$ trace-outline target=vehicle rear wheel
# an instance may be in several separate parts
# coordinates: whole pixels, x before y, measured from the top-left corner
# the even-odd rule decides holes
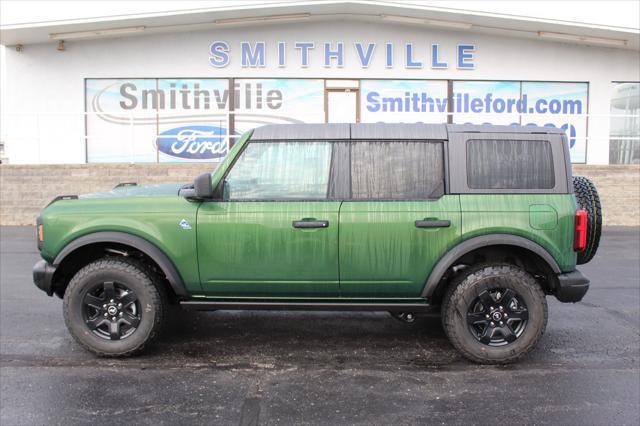
[[[598,248],[602,230],[602,212],[600,199],[596,188],[592,181],[587,178],[580,176],[573,176],[574,191],[579,208],[586,210],[587,214],[587,244],[585,250],[577,254],[577,264],[584,264],[589,262],[595,255]]]
[[[76,273],[65,291],[63,306],[65,322],[71,334],[80,345],[97,355],[118,357],[129,356],[139,352],[159,334],[167,308],[166,299],[156,278],[144,265],[132,259],[124,258],[105,258],[89,264]]]
[[[452,283],[445,295],[442,307],[442,317],[444,330],[452,344],[467,358],[475,362],[485,364],[496,364],[513,362],[522,357],[534,347],[546,328],[548,312],[544,293],[534,278],[522,269],[512,265],[502,264],[486,264],[468,268]]]

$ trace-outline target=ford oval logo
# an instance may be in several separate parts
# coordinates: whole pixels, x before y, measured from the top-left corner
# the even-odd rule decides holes
[[[225,141],[226,129],[218,126],[183,126],[164,131],[157,138],[156,143],[159,151],[171,156],[188,159],[214,159],[221,158],[227,155],[228,148]]]

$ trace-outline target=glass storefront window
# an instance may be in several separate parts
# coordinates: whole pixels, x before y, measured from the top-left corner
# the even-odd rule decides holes
[[[360,118],[362,123],[374,123],[378,122],[393,123],[447,123],[447,81],[409,80],[362,80],[361,87]]]
[[[238,135],[250,129],[269,124],[321,123],[325,121],[324,79],[234,79],[234,129]]]
[[[143,78],[139,79],[86,79],[86,145],[88,162],[147,162],[220,161],[226,156],[229,147],[244,131],[268,124],[336,122],[389,123],[458,123],[543,126],[560,128],[566,131],[573,163],[584,163],[586,158],[588,83],[571,82],[409,80],[375,79],[350,80],[344,79],[173,79]],[[623,115],[612,118],[611,163],[640,163],[640,142],[638,138],[638,83],[616,84],[611,113]]]
[[[453,122],[457,124],[467,124],[519,125],[549,127],[555,127],[563,129],[567,135],[570,148],[572,163],[584,163],[586,158],[588,83],[557,82],[499,81],[453,81]]]
[[[89,163],[120,162],[142,163],[149,162],[220,161],[228,152],[228,130],[227,119],[229,108],[229,83],[227,79],[159,79],[155,78],[133,79],[98,79],[85,79],[86,113],[86,158]]]
[[[520,124],[521,103],[520,99],[521,83],[516,81],[453,81],[453,122],[459,124],[482,124],[505,125]]]
[[[609,162],[611,164],[640,164],[640,82],[633,82],[629,83],[614,83],[611,98],[611,108]]]

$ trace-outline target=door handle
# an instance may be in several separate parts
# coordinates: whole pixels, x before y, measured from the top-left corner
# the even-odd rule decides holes
[[[329,221],[325,220],[300,220],[296,221],[293,221],[292,224],[294,228],[308,229],[313,228],[327,228],[329,225]]]
[[[418,228],[442,228],[449,227],[452,223],[448,220],[428,219],[425,219],[421,220],[416,220],[414,225]]]

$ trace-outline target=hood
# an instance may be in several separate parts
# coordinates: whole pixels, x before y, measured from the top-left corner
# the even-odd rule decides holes
[[[178,196],[179,190],[185,185],[182,183],[172,183],[170,184],[159,184],[139,186],[135,185],[129,185],[117,186],[110,191],[104,192],[98,192],[80,195],[79,198],[83,199],[98,198],[112,198],[135,197],[147,197],[170,196]]]

